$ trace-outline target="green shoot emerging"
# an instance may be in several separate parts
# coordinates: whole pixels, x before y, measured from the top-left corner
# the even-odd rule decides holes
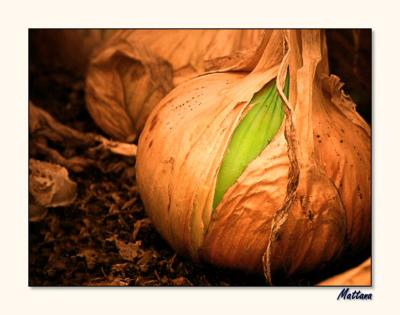
[[[276,88],[276,80],[274,80],[254,95],[250,103],[254,105],[235,130],[230,143],[227,149],[218,175],[213,204],[213,208],[216,208],[226,192],[235,182],[243,172],[250,162],[256,158],[272,140],[278,131],[282,123],[284,116],[284,106]],[[289,76],[287,76],[284,89],[284,93],[288,98],[289,82]]]

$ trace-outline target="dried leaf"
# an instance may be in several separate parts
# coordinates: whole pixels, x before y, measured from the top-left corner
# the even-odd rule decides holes
[[[69,178],[67,169],[58,165],[46,162],[30,159],[29,164],[30,175],[29,176],[29,191],[38,205],[44,207],[58,207],[70,205],[75,200],[77,193],[77,185]]]
[[[120,241],[118,239],[116,243],[119,250],[119,252],[122,258],[129,261],[134,261],[134,259],[138,256],[140,248],[141,243],[142,242],[138,241],[134,243],[128,242],[130,243],[125,243],[124,241]]]
[[[49,156],[55,162],[66,167],[75,172],[80,172],[92,165],[96,165],[96,161],[80,156],[75,156],[70,158],[66,158],[58,151],[49,147],[47,143],[44,139],[48,139],[53,142],[58,143],[63,143],[67,140],[70,144],[74,143],[80,146],[89,147],[89,150],[108,151],[118,155],[129,156],[135,156],[137,149],[136,145],[109,140],[99,135],[92,133],[84,133],[62,124],[54,119],[49,113],[29,102],[29,125],[32,136],[32,141],[39,150]]]
[[[127,242],[120,240],[115,236],[109,238],[106,240],[113,241],[114,241],[119,251],[120,256],[124,259],[131,262],[135,260],[141,252],[141,241],[136,241],[135,243],[129,242]]]
[[[101,144],[102,149],[108,150],[116,154],[127,156],[136,156],[137,150],[137,146],[133,144],[123,143],[109,140],[104,138],[100,136],[95,137]]]
[[[142,257],[138,260],[137,264],[141,267],[146,266],[152,261],[153,257],[153,251],[151,250],[147,250],[149,251],[145,251]]]
[[[143,226],[149,226],[151,224],[149,219],[147,218],[143,219],[142,219],[135,222],[134,227],[132,234],[132,239],[135,240],[136,240],[138,234],[140,230]]]

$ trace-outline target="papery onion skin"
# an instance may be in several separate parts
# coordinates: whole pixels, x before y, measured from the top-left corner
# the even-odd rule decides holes
[[[265,62],[249,75],[226,73],[206,75],[180,85],[164,98],[150,115],[139,141],[137,160],[137,180],[145,208],[157,229],[168,242],[180,253],[221,266],[256,272],[264,272],[270,283],[272,277],[285,278],[322,269],[349,252],[356,255],[371,245],[370,128],[355,111],[355,105],[341,90],[341,84],[337,77],[326,74],[323,38],[318,31],[275,31],[262,58]],[[281,92],[286,72],[285,61],[289,66],[291,85],[285,111],[286,115],[283,125],[267,148],[250,164],[236,182],[225,194],[217,208],[212,213],[212,204],[217,174],[226,148],[237,125],[249,109],[249,102],[254,94],[276,77]],[[285,44],[290,50],[283,56]]]
[[[274,276],[278,279],[288,278],[295,274],[306,274],[310,272],[319,272],[342,257],[353,257],[370,255],[371,234],[370,147],[370,128],[355,110],[355,103],[341,91],[342,85],[337,77],[328,75],[327,52],[324,31],[289,31],[285,33],[290,48],[288,54],[290,76],[296,84],[297,95],[287,103],[285,135],[289,145],[288,155],[291,160],[287,195],[284,206],[275,213],[268,248],[263,258],[265,274],[269,283]],[[323,133],[326,137],[327,145],[320,138]]]
[[[250,270],[262,270],[261,257],[267,246],[272,215],[281,205],[284,199],[289,164],[287,156],[287,148],[282,128],[261,155],[251,162],[239,179],[226,193],[211,219],[213,191],[220,161],[223,155],[222,141],[228,142],[228,133],[234,130],[233,120],[240,121],[240,112],[244,110],[246,102],[233,102],[230,108],[221,109],[212,100],[223,97],[228,99],[229,95],[223,96],[223,91],[229,92],[229,88],[244,76],[235,74],[212,74],[193,80],[178,87],[163,100],[149,118],[139,142],[137,161],[137,176],[139,188],[147,212],[158,230],[169,243],[180,253],[190,255],[196,259],[202,258],[215,264]],[[211,115],[219,115],[216,119],[209,121]],[[284,188],[276,190],[276,185]],[[268,166],[269,172],[264,171]]]
[[[269,30],[225,30],[221,29],[193,30],[155,30],[126,30],[118,31],[92,56],[86,79],[86,101],[89,112],[99,127],[109,135],[119,140],[132,141],[139,135],[150,112],[173,87],[195,76],[209,72],[222,71],[229,69],[244,71],[250,71],[255,65],[252,59],[266,34],[271,34]]]

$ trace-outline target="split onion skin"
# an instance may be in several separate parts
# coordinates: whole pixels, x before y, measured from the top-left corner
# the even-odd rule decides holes
[[[213,208],[215,209],[221,200],[225,192],[234,184],[237,179],[243,172],[247,165],[259,155],[273,138],[281,126],[284,116],[284,110],[283,105],[277,90],[275,82],[271,82],[255,95],[251,101],[252,108],[241,121],[231,138],[230,143],[225,153],[218,175],[214,197]],[[289,79],[285,85],[285,95],[287,96]]]
[[[137,159],[137,177],[139,190],[147,212],[158,231],[178,253],[220,266],[264,273],[268,281],[321,270],[349,253],[356,255],[371,245],[370,141],[370,128],[357,113],[351,99],[343,93],[341,82],[336,76],[328,76],[323,34],[317,31],[276,31],[272,36],[256,69],[250,74],[228,72],[205,75],[185,82],[170,92],[151,113],[139,140]],[[237,127],[252,107],[251,98],[269,83],[276,79],[281,98],[288,68],[290,73],[290,98],[285,100],[285,117],[281,126],[271,141],[259,155],[249,163],[237,180],[224,194],[217,206],[213,209],[214,194],[219,170],[227,148]],[[289,51],[276,46],[285,41]]]
[[[229,134],[236,130],[231,121],[240,122],[241,113],[245,116],[246,102],[231,102],[229,108],[223,109],[213,100],[229,98],[230,88],[239,82],[243,75],[235,74],[212,74],[197,78],[179,86],[162,101],[150,117],[139,142],[137,160],[137,175],[139,188],[147,212],[158,230],[169,243],[180,253],[199,259],[200,255],[206,260],[218,265],[251,270],[262,270],[261,258],[266,249],[272,215],[283,203],[287,182],[289,163],[287,156],[287,150],[282,127],[272,141],[260,155],[248,165],[235,184],[230,187],[217,207],[212,211],[213,193],[221,159],[230,139]],[[283,188],[276,190],[276,184]],[[213,116],[218,118],[210,121]]]

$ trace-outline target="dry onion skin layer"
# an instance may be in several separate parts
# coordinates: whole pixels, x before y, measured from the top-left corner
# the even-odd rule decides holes
[[[178,253],[220,266],[264,273],[268,282],[318,271],[335,262],[344,255],[358,255],[371,245],[370,146],[370,128],[356,112],[354,102],[342,92],[342,84],[336,76],[329,76],[324,32],[308,30],[303,31],[274,31],[255,69],[248,75],[231,72],[204,75],[181,84],[167,95],[151,113],[139,141],[137,159],[137,178],[140,191],[147,212],[158,231]],[[255,95],[274,80],[284,108],[283,122],[269,144],[248,164],[214,207],[214,200],[218,176],[226,151],[237,128],[254,106],[251,101]],[[284,87],[288,71],[290,75],[289,99],[285,96]]]
[[[116,31],[92,57],[86,78],[86,99],[89,112],[98,126],[109,135],[116,139],[133,142],[140,133],[150,112],[173,87],[200,74],[227,69],[234,69],[238,71],[249,71],[254,68],[253,56],[258,54],[258,47],[270,34],[271,30],[225,30],[221,29],[193,30],[173,30],[126,30]]]

